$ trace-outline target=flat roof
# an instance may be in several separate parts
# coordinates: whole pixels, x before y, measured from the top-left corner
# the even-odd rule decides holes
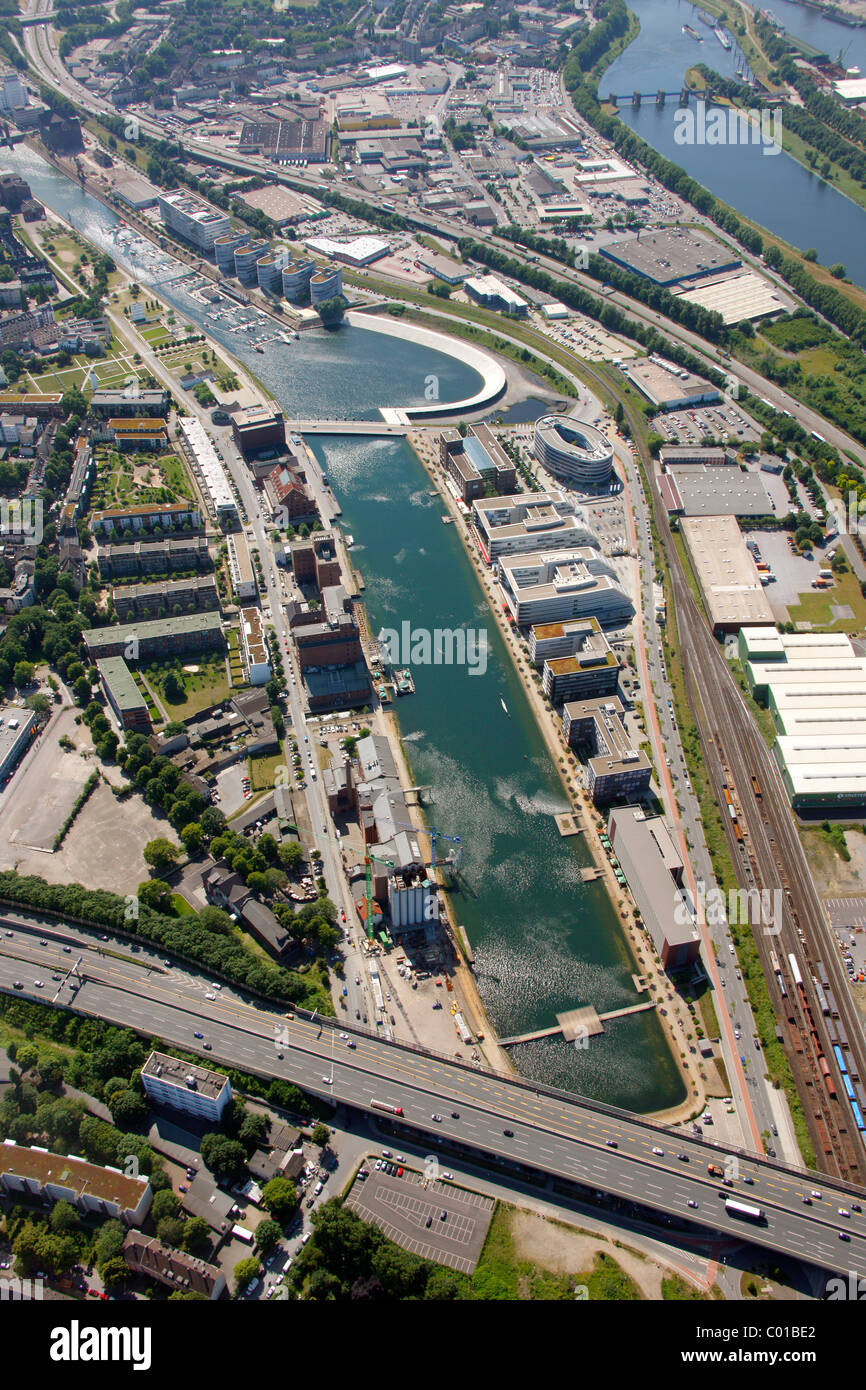
[[[715,516],[726,514],[733,516],[770,516],[775,512],[760,473],[744,472],[738,468],[726,468],[673,464],[668,474],[675,482],[686,516]]]
[[[96,663],[97,669],[110,691],[115,702],[122,710],[147,709],[147,704],[136,683],[123,657],[116,656],[98,659]]]
[[[100,1200],[116,1203],[121,1210],[136,1211],[150,1181],[145,1177],[133,1178],[111,1167],[102,1167],[91,1163],[82,1157],[57,1155],[40,1148],[17,1145],[7,1140],[0,1142],[0,1173],[39,1181],[43,1185],[51,1183],[74,1191],[79,1198],[88,1195]]]
[[[712,625],[737,626],[759,623],[776,624],[773,612],[760,580],[754,560],[732,515],[681,518],[679,525],[704,597]]]
[[[84,642],[89,645],[96,645],[114,638],[124,640],[127,635],[142,638],[174,635],[191,631],[221,629],[220,613],[210,610],[195,613],[137,622],[133,628],[123,624],[87,630],[82,634]]]
[[[142,1076],[158,1080],[164,1084],[173,1085],[186,1092],[194,1088],[186,1086],[187,1078],[192,1077],[196,1083],[194,1090],[198,1094],[217,1099],[230,1084],[227,1076],[197,1064],[191,1063],[160,1052],[153,1051],[141,1069]]]
[[[651,931],[657,946],[663,941],[672,946],[691,943],[697,935],[692,913],[688,911],[685,898],[671,871],[683,865],[667,827],[661,817],[647,817],[640,807],[615,808],[612,814],[612,842],[644,919],[652,924]]]
[[[678,297],[720,314],[726,325],[738,323],[744,320],[753,320],[769,315],[785,312],[789,307],[788,303],[772,284],[752,271],[727,277],[715,283],[699,284],[682,292]]]
[[[625,366],[625,373],[653,404],[663,405],[681,400],[704,399],[711,401],[720,399],[720,391],[708,381],[673,364],[664,366],[650,358],[631,359]]]
[[[702,233],[684,228],[667,228],[656,231],[642,231],[638,234],[620,239],[599,248],[601,255],[661,285],[668,285],[679,281],[739,267],[742,261],[728,247]]]
[[[34,711],[14,706],[1,706],[0,712],[0,762],[4,761],[15,748],[18,742],[30,729],[37,719]],[[18,719],[18,727],[13,729],[9,724],[10,719]]]

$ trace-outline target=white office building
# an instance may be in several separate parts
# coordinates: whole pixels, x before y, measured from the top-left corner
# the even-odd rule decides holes
[[[598,541],[589,525],[584,511],[563,493],[553,490],[548,493],[526,493],[508,496],[474,499],[472,506],[472,516],[487,557],[492,564],[505,555],[524,554],[535,551],[574,550],[588,545],[598,550]]]
[[[534,624],[562,622],[575,618],[596,617],[601,624],[625,621],[633,615],[632,602],[619,584],[615,572],[596,552],[587,547],[572,552],[504,557],[498,564],[498,575],[506,604],[517,626],[523,628]]]
[[[209,252],[213,251],[217,239],[227,237],[231,230],[229,216],[200,199],[184,191],[160,193],[158,203],[161,217],[165,226],[200,249]]]

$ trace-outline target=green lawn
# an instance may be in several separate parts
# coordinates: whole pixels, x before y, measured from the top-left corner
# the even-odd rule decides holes
[[[271,755],[248,760],[252,791],[270,790],[274,787],[277,769],[285,766],[285,760],[282,752]]]
[[[228,696],[230,690],[223,657],[205,657],[200,654],[192,653],[170,660],[147,664],[147,676],[158,690],[160,699],[173,719],[188,718],[206,708],[222,701]],[[182,676],[185,688],[185,698],[177,703],[169,700],[165,694],[163,678],[170,671],[178,671]],[[183,665],[198,666],[198,672],[183,671]]]
[[[866,626],[866,603],[855,575],[850,571],[836,577],[836,582],[831,589],[813,591],[801,594],[799,604],[788,606],[789,619],[795,623],[808,621],[816,628],[829,631],[852,633],[861,632]],[[848,605],[855,616],[847,619],[835,619],[831,612],[831,605]]]
[[[195,915],[195,910],[181,894],[174,892],[171,896],[171,903],[176,916],[182,917],[188,915]]]

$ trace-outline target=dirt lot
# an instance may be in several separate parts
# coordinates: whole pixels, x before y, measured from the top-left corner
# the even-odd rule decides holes
[[[809,864],[822,896],[836,896],[866,893],[866,835],[850,830],[845,833],[846,844],[851,855],[851,862],[844,862],[817,828],[808,828],[800,832]]]
[[[557,1273],[581,1273],[591,1269],[597,1254],[604,1253],[613,1258],[637,1285],[646,1299],[657,1300],[662,1298],[662,1280],[670,1271],[625,1248],[604,1239],[543,1218],[527,1211],[515,1210],[512,1214],[511,1229],[516,1257]]]

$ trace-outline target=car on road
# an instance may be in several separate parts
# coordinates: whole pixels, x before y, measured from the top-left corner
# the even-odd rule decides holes
[[[324,1084],[331,1085],[333,1084],[333,1077],[323,1076],[322,1080]]]
[[[442,1121],[442,1116],[436,1113],[431,1114],[431,1118],[434,1122],[441,1123]],[[508,1133],[508,1130],[503,1132]]]
[[[203,1042],[203,1049],[208,1051],[212,1050],[212,1045],[208,1042]]]
[[[206,992],[205,998],[209,1000],[214,1000],[216,997],[214,993],[210,992]]]
[[[605,1142],[608,1147],[614,1148],[618,1148],[618,1144],[615,1140],[608,1138]]]
[[[306,1244],[311,1237],[312,1233],[311,1231],[306,1231],[302,1237],[300,1242],[302,1246]]]
[[[681,1152],[677,1154],[678,1160],[685,1162],[689,1162],[689,1156],[685,1153]]]
[[[652,1151],[655,1155],[659,1156],[663,1156],[664,1152],[661,1148],[657,1147],[653,1147]]]
[[[346,1044],[347,1048],[352,1050],[356,1049],[356,1045],[355,1040],[349,1039]]]
[[[848,1242],[851,1238],[849,1233],[840,1230],[837,1234],[839,1239]]]
[[[37,979],[34,982],[34,986],[41,988],[44,986],[44,981]]]
[[[9,930],[7,930],[5,934],[9,939],[13,936],[13,932]]]
[[[850,1212],[848,1209],[840,1207],[838,1210],[838,1215],[846,1217],[850,1217]]]
[[[811,1197],[817,1200],[821,1200],[822,1194],[820,1190],[816,1190],[812,1189],[810,1193]]]
[[[23,983],[19,980],[13,981],[13,988],[17,990],[23,990]]]
[[[204,1036],[202,1032],[196,1031],[193,1038],[201,1040]]]
[[[40,947],[41,946],[47,946],[48,944],[48,940],[43,938],[39,940]]]
[[[71,953],[71,946],[67,945],[64,945],[63,949],[64,953]]]
[[[693,1199],[688,1199],[688,1206],[691,1208],[697,1208],[699,1203]]]
[[[442,1177],[446,1180],[453,1180],[454,1176],[450,1171],[443,1171]]]

